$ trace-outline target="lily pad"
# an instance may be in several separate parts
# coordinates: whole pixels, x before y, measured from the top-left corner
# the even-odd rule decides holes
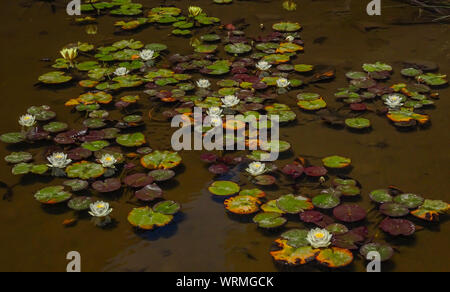
[[[262,198],[266,197],[266,193],[263,191],[259,189],[246,189],[248,190],[243,190],[238,194],[241,196],[251,196],[257,198]]]
[[[304,169],[304,171],[307,176],[314,177],[321,177],[327,175],[328,171],[326,168],[317,166],[312,166]]]
[[[71,199],[68,203],[68,207],[73,210],[78,211],[83,211],[88,210],[90,209],[90,205],[95,201],[92,198],[83,196],[82,197],[78,197]]]
[[[69,187],[70,187],[73,192],[77,192],[82,191],[88,188],[89,187],[89,183],[87,181],[83,180],[78,180],[74,179],[76,180],[69,180],[64,182],[63,185]]]
[[[136,198],[142,201],[147,202],[160,198],[163,196],[163,192],[161,188],[158,185],[154,184],[148,184],[141,189],[135,192],[135,194]]]
[[[82,161],[84,162],[76,163],[71,165],[66,168],[66,172],[69,178],[78,178],[84,180],[86,180],[100,177],[104,174],[105,170],[102,166],[102,165],[90,162]]]
[[[261,203],[258,199],[258,198],[251,196],[244,196],[240,195],[228,199],[224,202],[226,209],[231,212],[237,214],[251,214],[255,213],[259,211],[259,207]]]
[[[426,83],[427,85],[434,86],[439,86],[447,84],[448,82],[446,78],[447,78],[447,76],[442,74],[427,73],[425,74],[424,74],[416,76],[416,80],[420,82]]]
[[[265,212],[266,213],[275,213],[284,214],[285,212],[278,208],[276,200],[271,200],[261,206],[261,210]]]
[[[310,111],[314,111],[322,109],[327,107],[327,103],[322,99],[324,98],[316,98],[318,99],[310,100],[299,100],[297,104],[300,108],[306,110]]]
[[[124,181],[125,184],[132,187],[137,188],[143,187],[152,183],[154,178],[144,173],[135,173],[137,174],[130,175],[125,178]]]
[[[394,256],[394,251],[392,247],[387,244],[377,243],[369,243],[360,248],[360,254],[366,259],[367,259],[367,255],[371,252],[377,252],[380,256],[380,260],[383,262],[387,261],[392,258],[393,254]]]
[[[288,240],[284,239],[276,239],[276,243],[280,249],[276,251],[273,251],[270,253],[274,260],[278,262],[282,263],[286,265],[293,266],[303,265],[308,263],[314,261],[316,255],[318,251],[309,246],[304,246],[296,248],[288,244]]]
[[[33,158],[32,154],[31,154],[27,152],[14,152],[9,155],[5,157],[5,161],[9,163],[16,164],[20,163],[27,162],[31,161]]]
[[[240,191],[240,186],[237,184],[233,182],[229,181],[216,181],[208,188],[209,192],[215,195],[220,196],[229,196],[234,195]]]
[[[171,179],[175,176],[176,173],[175,172],[171,170],[166,170],[163,169],[159,170],[150,171],[148,175],[152,177],[155,180],[153,181],[160,182],[167,181]]]
[[[287,244],[292,247],[297,248],[307,246],[309,246],[309,241],[308,243],[307,238],[309,231],[304,229],[292,229],[283,233],[280,238],[287,240]]]
[[[340,203],[340,199],[334,195],[332,194],[322,194],[313,198],[312,201],[313,205],[318,208],[323,209],[332,209],[339,205]]]
[[[145,168],[152,169],[170,169],[174,168],[180,164],[182,160],[181,156],[177,152],[165,151],[155,151],[145,156],[141,159],[141,163]]]
[[[256,180],[253,182],[257,185],[262,186],[270,186],[275,184],[276,182],[276,178],[270,175],[259,175],[261,176],[257,176],[253,179]]]
[[[121,184],[120,180],[115,178],[109,178],[111,179],[107,179],[104,181],[97,181],[92,184],[92,188],[97,191],[101,193],[107,193],[114,192],[120,189],[122,185]]]
[[[165,215],[173,215],[180,211],[181,207],[181,205],[173,201],[162,201],[164,202],[160,202],[153,207],[154,212],[158,212]]]
[[[40,190],[34,195],[35,199],[40,202],[44,204],[55,204],[67,201],[68,200],[72,197],[72,194],[68,192],[64,191],[64,186],[50,186],[52,187],[47,187]]]
[[[351,264],[352,263],[354,258],[352,252],[346,249],[339,248],[335,247],[332,248],[323,250],[317,255],[316,260],[320,263],[330,268],[340,268],[345,267]]]
[[[66,83],[72,80],[72,77],[70,76],[65,75],[65,72],[55,71],[54,72],[50,72],[42,75],[39,77],[39,81],[46,84],[59,84]]]
[[[376,190],[371,192],[369,195],[369,196],[373,202],[380,203],[380,204],[393,202],[393,197],[390,195],[389,190],[385,189],[379,189],[381,190]]]
[[[26,138],[24,133],[20,133],[19,132],[15,133],[11,133],[3,134],[0,136],[0,141],[10,144],[15,144],[19,143],[24,142]]]
[[[132,134],[127,134],[121,135],[116,138],[116,142],[120,145],[124,146],[125,147],[138,147],[144,145],[146,142],[144,134],[140,133],[134,133]]]
[[[400,204],[394,203],[385,203],[380,206],[380,212],[385,215],[391,217],[401,217],[405,216],[409,214],[409,210],[408,207],[405,206]]]
[[[340,156],[330,156],[323,159],[322,160],[322,161],[325,167],[336,169],[346,168],[346,167],[350,166],[351,162],[351,159],[349,158],[344,157]]]
[[[280,227],[287,223],[287,220],[279,213],[267,213],[263,212],[265,213],[260,213],[256,215],[253,219],[253,222],[257,224],[260,228],[268,229],[272,229]]]
[[[301,29],[301,25],[299,23],[287,22],[281,22],[273,25],[273,29],[277,31],[284,32],[295,32]]]
[[[378,62],[374,63],[376,64],[364,64],[363,67],[364,71],[371,73],[372,72],[380,72],[387,71],[391,71],[394,69],[389,65],[384,63]]]
[[[410,236],[414,234],[416,230],[415,226],[411,221],[402,219],[396,219],[386,218],[381,222],[380,227],[384,232],[388,233],[393,236],[400,236],[398,235],[406,236]]]
[[[81,145],[83,149],[85,149],[93,152],[102,150],[110,145],[108,141],[98,140],[100,141],[86,142]]]
[[[349,127],[353,129],[364,129],[369,128],[371,127],[371,123],[370,120],[363,118],[350,118],[345,120],[345,124]]]
[[[394,198],[394,202],[398,204],[404,205],[410,209],[414,209],[420,206],[424,203],[424,198],[418,195],[414,194],[402,194]]]
[[[367,213],[365,209],[360,206],[356,204],[342,204],[334,209],[333,212],[334,217],[341,221],[348,223],[351,223],[360,221],[365,219],[367,215]]]
[[[43,129],[48,132],[53,133],[57,133],[65,131],[68,129],[68,124],[60,122],[52,122],[48,124],[43,126]]]
[[[224,47],[225,51],[231,54],[242,54],[249,53],[252,49],[253,48],[249,45],[242,43],[237,43],[235,44],[229,44]]]
[[[346,233],[350,231],[349,230],[345,225],[337,223],[333,223],[333,224],[328,225],[325,229],[331,233],[335,235],[341,235]]]
[[[142,208],[136,208],[132,210],[128,216],[129,223],[135,227],[145,230],[151,230],[157,227],[162,227],[168,225],[173,219],[173,215],[167,215],[157,212],[153,211],[150,207],[144,207]]]
[[[277,205],[279,209],[287,213],[292,214],[297,214],[308,210],[312,210],[314,207],[310,200],[301,196],[295,197],[295,196],[291,194],[280,197],[277,201]]]

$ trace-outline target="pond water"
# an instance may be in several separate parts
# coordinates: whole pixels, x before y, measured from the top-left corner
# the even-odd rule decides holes
[[[0,271],[65,271],[67,262],[66,255],[69,251],[80,251],[84,271],[279,271],[268,252],[279,233],[262,232],[256,225],[240,222],[226,213],[222,204],[213,200],[207,189],[214,178],[199,158],[201,152],[182,151],[183,163],[174,182],[164,188],[166,198],[183,204],[182,212],[175,217],[175,223],[152,232],[138,233],[127,223],[127,215],[133,207],[126,196],[111,199],[117,225],[106,230],[94,227],[87,216],[70,229],[61,224],[72,216],[67,208],[43,208],[32,197],[36,191],[55,182],[50,179],[14,176],[6,163],[0,163],[0,180],[15,186],[10,200],[0,200],[0,227],[4,235],[0,245]],[[426,60],[438,63],[442,73],[450,72],[450,26],[446,24],[407,24],[417,18],[417,8],[399,6],[398,2],[385,0],[382,17],[368,17],[365,11],[365,1],[298,1],[298,11],[286,13],[279,1],[239,1],[227,6],[213,5],[211,0],[198,0],[191,3],[202,7],[211,15],[219,17],[225,25],[243,17],[250,26],[245,30],[248,36],[261,34],[260,23],[270,28],[272,24],[288,18],[303,25],[301,36],[305,43],[305,52],[298,57],[302,63],[328,65],[336,68],[336,79],[332,82],[311,85],[309,89],[325,97],[330,106],[338,107],[333,94],[347,84],[345,73],[359,68],[363,63],[380,61],[395,65],[407,60]],[[371,133],[356,134],[345,129],[336,130],[325,125],[317,116],[297,111],[297,123],[281,129],[281,139],[291,142],[295,154],[307,157],[323,157],[337,153],[353,159],[351,175],[363,185],[362,205],[369,210],[372,206],[367,195],[370,191],[391,185],[432,198],[449,202],[450,136],[448,129],[450,104],[450,89],[440,90],[441,98],[434,109],[428,111],[432,118],[432,126],[408,132],[399,131],[385,119],[373,115]],[[169,30],[150,27],[134,33],[114,34],[113,22],[118,19],[108,16],[100,17],[96,36],[86,34],[84,26],[73,25],[65,12],[64,1],[54,1],[54,10],[49,2],[18,0],[3,6],[0,14],[5,23],[0,28],[0,35],[3,40],[0,74],[0,90],[2,98],[0,133],[11,132],[17,118],[31,105],[47,104],[55,110],[62,121],[75,125],[77,115],[70,115],[64,102],[81,94],[79,88],[49,88],[35,85],[40,74],[48,71],[52,63],[44,62],[43,58],[55,58],[55,53],[69,43],[79,41],[100,44],[131,38],[147,43],[157,42],[168,45],[171,54],[191,52],[188,39],[169,36]],[[449,271],[450,225],[445,222],[417,233],[413,239],[403,239],[393,242],[398,252],[383,268],[390,271]],[[152,149],[168,149],[172,132],[168,123],[149,122],[145,131]],[[358,258],[347,270],[364,271],[364,262]],[[282,102],[295,107],[295,94],[291,93],[280,98]],[[8,155],[14,148],[1,144],[0,157]],[[188,1],[163,1],[185,9]],[[142,1],[147,8],[161,5],[160,1]],[[279,162],[283,165],[293,160],[293,155]],[[272,194],[283,194],[284,189],[275,189]],[[289,223],[288,227],[296,227],[299,223]],[[397,73],[394,81],[401,81]]]

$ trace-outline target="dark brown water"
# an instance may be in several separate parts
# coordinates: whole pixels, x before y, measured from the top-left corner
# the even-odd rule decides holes
[[[65,271],[67,262],[65,258],[69,251],[81,252],[83,271],[277,271],[268,252],[275,235],[268,235],[258,230],[254,224],[244,224],[231,219],[225,212],[222,204],[215,202],[205,190],[212,178],[198,158],[199,152],[183,152],[185,170],[176,178],[178,186],[166,190],[166,197],[183,203],[183,212],[174,223],[164,229],[142,235],[136,234],[126,220],[127,214],[133,207],[123,198],[113,202],[114,216],[119,222],[116,228],[109,230],[96,229],[88,219],[82,220],[73,228],[64,228],[61,223],[73,215],[68,211],[56,212],[43,208],[33,198],[33,193],[51,181],[23,180],[10,174],[10,167],[0,162],[0,179],[11,185],[18,183],[11,201],[0,201],[0,229],[2,233],[0,244],[0,271]],[[204,8],[209,14],[220,17],[225,24],[244,16],[249,24],[248,35],[259,33],[259,24],[264,23],[268,27],[278,20],[286,19],[298,21],[304,26],[302,37],[306,44],[305,54],[299,57],[305,64],[324,64],[336,67],[338,78],[333,82],[309,89],[321,93],[332,106],[336,89],[346,85],[344,73],[351,69],[359,69],[362,63],[380,60],[392,64],[411,59],[424,59],[439,63],[443,73],[450,73],[450,26],[437,24],[395,25],[391,24],[414,21],[418,14],[418,9],[399,7],[397,2],[383,0],[383,17],[368,17],[365,13],[365,1],[349,1],[349,7],[342,0],[300,1],[297,12],[287,12],[282,9],[280,1],[240,1],[228,6],[212,5],[210,0],[189,1]],[[297,155],[323,156],[338,154],[353,158],[354,169],[351,175],[363,184],[364,204],[369,209],[367,194],[371,190],[396,185],[407,191],[423,194],[425,197],[450,201],[448,173],[450,169],[449,132],[450,89],[442,90],[436,109],[430,111],[433,125],[429,128],[406,133],[398,131],[383,118],[373,117],[373,131],[369,134],[358,135],[345,130],[329,129],[313,116],[302,113],[298,117],[299,125],[283,128],[281,138],[291,142]],[[82,41],[98,44],[131,37],[145,43],[158,42],[167,44],[172,52],[187,52],[189,42],[168,36],[168,31],[148,28],[134,35],[114,35],[112,25],[115,19],[108,17],[100,18],[98,35],[88,36],[82,27],[71,25],[63,4],[68,1],[56,1],[56,14],[46,2],[17,0],[3,6],[0,13],[3,24],[0,28],[2,43],[0,74],[1,114],[0,133],[9,132],[16,127],[16,120],[31,105],[47,104],[57,111],[61,121],[75,123],[74,118],[63,105],[66,100],[79,95],[79,89],[52,90],[34,87],[38,76],[48,70],[49,63],[41,62],[42,57],[55,58],[57,51],[68,43]],[[444,224],[417,233],[413,240],[398,243],[398,252],[385,269],[391,271],[449,271],[450,224]],[[153,124],[146,132],[153,148],[167,148],[170,136],[163,125]],[[372,21],[383,28],[366,31],[362,28]],[[350,270],[363,271],[363,262],[358,259]],[[160,1],[141,1],[148,7],[159,5]],[[0,158],[12,151],[1,145]],[[188,1],[167,1],[185,7]],[[294,106],[294,98],[285,98],[284,102]]]

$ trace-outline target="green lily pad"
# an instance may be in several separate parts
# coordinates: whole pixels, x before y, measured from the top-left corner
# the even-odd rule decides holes
[[[289,142],[283,141],[270,141],[272,142],[261,143],[260,147],[265,151],[268,151],[274,153],[280,153],[288,151],[290,148],[291,150],[291,145]]]
[[[3,143],[14,144],[20,143],[24,141],[25,141],[26,138],[24,133],[20,133],[19,132],[15,133],[11,133],[3,134],[0,136],[0,141],[5,142]]]
[[[240,191],[240,186],[237,184],[233,182],[229,181],[216,181],[208,188],[209,192],[215,195],[220,196],[229,196],[234,195]]]
[[[336,196],[333,194],[325,193],[317,196],[312,199],[312,202],[315,207],[322,209],[332,209],[339,205],[340,203],[340,199]]]
[[[63,185],[69,187],[70,187],[73,192],[78,192],[84,190],[88,188],[89,184],[87,181],[82,180],[78,180],[74,179],[76,180],[69,180],[64,182]]]
[[[95,201],[91,198],[82,196],[84,197],[78,197],[71,199],[68,203],[68,207],[73,210],[78,211],[83,211],[88,210],[90,209],[90,205]]]
[[[291,194],[280,197],[277,201],[277,205],[279,209],[287,213],[292,214],[297,214],[308,210],[312,210],[314,207],[312,203],[307,199],[301,196],[295,197],[295,196]]]
[[[421,70],[413,68],[404,68],[406,69],[402,69],[401,72],[402,75],[408,77],[415,77],[422,74],[423,72]]]
[[[50,186],[52,187],[47,187],[40,190],[34,195],[35,199],[40,202],[44,204],[55,204],[67,201],[68,200],[72,197],[72,194],[68,192],[64,191],[64,187],[62,186]]]
[[[317,98],[319,99],[309,100],[299,100],[297,104],[300,108],[305,109],[303,110],[314,111],[319,110],[327,107],[327,104],[323,98]]]
[[[322,264],[330,268],[341,268],[350,265],[353,261],[354,258],[352,252],[346,249],[336,248],[338,247],[334,247],[332,248],[323,250],[317,255],[316,260]]]
[[[370,193],[369,196],[373,202],[380,203],[380,204],[393,202],[393,197],[390,195],[389,190],[385,189],[381,189],[379,190],[375,190]]]
[[[383,262],[387,261],[392,258],[393,254],[394,256],[394,251],[392,247],[386,244],[376,243],[370,243],[361,247],[360,252],[362,256],[366,259],[367,259],[367,255],[371,252],[377,252],[380,256],[380,260]]]
[[[221,40],[221,37],[219,35],[215,34],[209,34],[201,36],[201,40],[205,42],[215,42]]]
[[[201,53],[210,54],[216,51],[218,47],[217,45],[200,45],[195,47],[195,52]]]
[[[146,140],[144,134],[140,133],[133,133],[131,134],[127,134],[121,135],[116,138],[116,142],[120,145],[126,147],[137,147],[141,146],[146,143]]]
[[[424,203],[424,198],[418,195],[414,194],[402,194],[394,198],[394,202],[398,204],[404,205],[410,209],[412,209],[416,208],[420,206]]]
[[[33,157],[32,154],[31,154],[27,152],[14,152],[9,155],[5,157],[5,161],[9,163],[16,164],[20,163],[27,162],[31,161]]]
[[[400,204],[394,203],[385,203],[380,206],[380,212],[385,215],[391,217],[401,217],[405,216],[409,214],[409,210],[408,207],[405,206]]]
[[[104,174],[105,170],[102,166],[102,165],[94,163],[84,161],[82,162],[73,164],[67,167],[66,172],[69,178],[78,178],[84,180],[86,180],[100,177]]]
[[[280,238],[286,239],[288,245],[293,247],[296,248],[307,246],[309,246],[309,242],[307,241],[307,237],[309,232],[308,230],[300,229],[292,229],[283,233]]]
[[[70,76],[65,75],[65,72],[55,71],[54,72],[50,72],[40,76],[39,79],[40,82],[47,84],[60,84],[68,82],[72,80],[72,77]]]
[[[259,189],[246,189],[248,190],[243,190],[238,194],[241,196],[251,196],[257,198],[262,198],[266,197],[266,193],[263,191]]]
[[[351,118],[345,120],[345,124],[349,127],[353,129],[362,129],[369,128],[371,127],[371,123],[370,120],[363,118]]]
[[[82,147],[82,148],[95,152],[95,151],[99,151],[109,146],[111,144],[107,141],[99,140],[100,141],[86,142],[81,145]]]
[[[440,200],[425,200],[424,204],[421,207],[421,208],[434,211],[441,213],[442,213],[446,212],[449,208],[449,204]]]
[[[340,169],[345,168],[351,165],[351,161],[352,162],[350,158],[348,158],[340,156],[332,156],[321,159],[324,165],[329,168],[338,169]]]
[[[278,208],[277,204],[277,200],[271,200],[261,206],[261,210],[267,213],[276,213],[285,214],[285,212]]]
[[[140,229],[147,230],[151,230],[157,227],[162,227],[168,225],[173,219],[173,215],[167,215],[157,212],[153,211],[150,207],[145,207],[141,208],[136,208],[131,211],[128,216],[128,220],[131,225]]]
[[[181,156],[177,152],[165,151],[155,151],[145,156],[141,159],[141,163],[145,168],[152,169],[170,169],[174,168],[180,164],[182,160]]]
[[[294,66],[294,70],[297,72],[303,73],[312,71],[314,68],[314,66],[312,65],[302,64],[298,64]]]
[[[389,72],[393,70],[391,66],[390,65],[379,62],[374,63],[376,64],[364,64],[363,67],[364,71],[371,73],[372,72],[378,72],[389,71]]]
[[[164,201],[155,205],[153,208],[154,211],[165,215],[173,215],[177,213],[181,208],[180,204],[177,203],[173,201]]]
[[[316,255],[318,251],[314,249],[310,246],[302,246],[297,248],[292,246],[288,244],[288,240],[280,238],[275,241],[279,249],[275,251],[270,252],[270,253],[274,260],[280,263],[290,266],[294,266],[303,265],[308,263],[314,261]]]
[[[53,133],[59,133],[64,131],[68,129],[68,124],[60,122],[52,122],[48,124],[43,126],[43,129],[48,132]]]
[[[439,86],[444,85],[448,83],[447,79],[447,75],[430,73],[426,73],[428,74],[424,74],[416,76],[416,80],[420,82],[426,83],[427,85],[434,86]]]
[[[225,51],[231,54],[242,54],[249,53],[252,49],[253,48],[249,45],[242,43],[237,43],[235,44],[229,44],[225,46]]]
[[[171,179],[175,176],[175,172],[171,170],[160,169],[158,170],[154,170],[149,173],[149,177],[150,176],[155,180],[153,181],[159,182],[166,181]]]
[[[326,229],[328,231],[334,235],[340,235],[345,234],[350,231],[349,230],[345,225],[337,223],[334,223],[327,226]]]
[[[27,174],[31,172],[32,164],[24,163],[21,163],[17,164],[13,167],[12,172],[13,175],[23,175]]]
[[[351,71],[346,73],[346,77],[352,80],[364,79],[367,78],[367,73],[363,72]]]
[[[280,22],[282,23],[277,23],[273,25],[273,29],[277,31],[284,32],[295,32],[301,29],[301,25],[299,23],[287,22]]]
[[[287,223],[287,220],[279,213],[259,213],[253,218],[253,222],[257,224],[260,228],[268,229],[272,229],[280,227]]]

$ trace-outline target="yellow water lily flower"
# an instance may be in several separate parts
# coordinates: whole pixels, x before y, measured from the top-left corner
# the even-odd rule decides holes
[[[189,16],[191,17],[195,17],[199,15],[203,12],[203,9],[201,7],[195,6],[190,6],[188,10],[189,12]]]
[[[77,58],[78,54],[78,49],[76,48],[65,48],[60,51],[61,56],[66,60],[71,62],[75,60]]]

